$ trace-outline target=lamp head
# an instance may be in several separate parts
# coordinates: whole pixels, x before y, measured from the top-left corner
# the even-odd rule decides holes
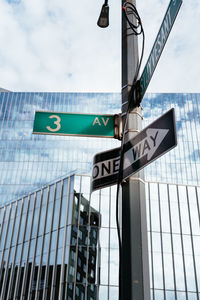
[[[109,26],[109,11],[108,0],[105,0],[105,2],[102,7],[100,15],[98,20],[97,25],[102,28],[105,28]]]

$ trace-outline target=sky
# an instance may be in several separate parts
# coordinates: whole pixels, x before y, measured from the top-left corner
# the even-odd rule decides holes
[[[85,92],[121,92],[121,1],[109,0],[110,12],[110,26],[105,29],[99,28],[96,24],[104,0],[77,0],[76,2],[67,0],[0,0],[0,87],[14,91],[42,91]],[[200,0],[184,0],[176,20],[148,88],[147,92],[200,92],[200,65],[199,61],[200,45],[199,33],[200,17]],[[145,65],[168,6],[170,0],[137,0],[137,8],[142,20],[145,33],[145,52],[141,72]]]

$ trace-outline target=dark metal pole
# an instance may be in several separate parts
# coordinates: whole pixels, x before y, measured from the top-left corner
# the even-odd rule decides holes
[[[121,300],[150,300],[149,266],[148,255],[147,228],[145,194],[145,187],[143,171],[140,172],[131,177],[122,184],[122,193],[121,214],[122,250],[121,277]],[[132,33],[127,29],[127,23],[125,18],[122,13],[122,117],[124,117],[126,113],[128,105],[128,94],[130,90],[136,70],[138,62],[138,48],[137,37],[134,35],[128,35],[128,33]],[[125,132],[125,142],[135,136],[142,129],[142,120],[141,107],[137,107],[128,113],[127,128]],[[135,5],[135,0],[130,0],[128,1]]]

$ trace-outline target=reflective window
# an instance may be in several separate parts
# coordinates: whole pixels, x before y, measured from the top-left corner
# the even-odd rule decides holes
[[[38,224],[39,216],[39,207],[36,207],[34,211],[34,217],[33,221],[32,230],[31,238],[35,238],[37,233]]]
[[[161,290],[155,290],[154,296],[155,298],[155,300],[164,300],[164,292]]]
[[[9,260],[9,265],[8,263],[9,267],[11,267],[13,263],[14,255],[15,247],[11,247],[10,249]]]
[[[12,234],[14,222],[14,219],[11,219],[8,225],[8,228],[6,237],[6,241],[5,248],[8,248],[10,246]]]
[[[164,260],[164,272],[165,288],[168,289],[173,290],[174,288],[174,279],[173,266],[172,255],[167,253],[165,253],[163,254]]]
[[[53,231],[51,237],[51,251],[55,250],[56,248],[56,241],[58,232],[57,231]]]
[[[194,272],[194,266],[193,259],[192,255],[185,255],[185,264],[186,278],[188,291],[196,291],[195,277]]]
[[[26,243],[23,243],[22,248],[23,246],[22,260],[22,266],[24,264],[27,258],[28,248],[29,245],[28,242],[24,242]]]
[[[162,235],[163,251],[165,253],[172,253],[172,245],[171,241],[172,237],[171,235],[167,233],[163,233]]]
[[[101,224],[102,227],[109,227],[109,218],[110,206],[109,191],[108,189],[104,189],[101,196],[100,201],[100,212],[102,217]],[[106,196],[103,196],[104,195]]]
[[[35,194],[31,194],[29,198],[29,211],[32,211],[33,209],[35,197]]]
[[[44,231],[45,223],[46,207],[46,203],[44,203],[45,202],[43,198],[43,206],[42,204],[41,209],[40,216],[39,225],[38,235],[42,235]]]
[[[188,300],[197,300],[197,294],[196,293],[192,293],[188,292]]]
[[[23,214],[26,214],[27,212],[28,207],[29,203],[28,201],[28,197],[25,197],[23,200]]]
[[[68,178],[67,178],[63,180],[63,196],[66,196],[68,193]]]
[[[54,197],[55,185],[51,185],[49,189],[49,202],[52,202],[54,199]]]
[[[119,263],[119,258],[118,249],[111,249],[110,252],[110,284],[113,285],[117,286],[118,285],[119,273],[119,267],[118,269]]]
[[[7,222],[9,217],[10,211],[10,206],[6,206],[6,209],[4,222]]]
[[[170,232],[170,228],[169,215],[169,207],[168,202],[162,201],[160,202],[161,210],[161,219],[162,231],[165,232]]]
[[[150,187],[150,196],[151,194],[150,202],[151,210],[152,226],[152,230],[155,231],[160,231],[160,225],[159,210],[158,193],[158,188],[156,184],[151,184]]]
[[[50,229],[52,218],[53,204],[53,202],[51,202],[48,204],[47,219],[46,224],[46,228],[45,233],[48,233]]]
[[[1,232],[0,247],[1,251],[4,247],[5,238],[7,226],[7,222],[6,221],[3,225],[2,232]]]
[[[58,182],[56,186],[56,199],[60,199],[61,195],[61,182]]]
[[[63,253],[63,249],[61,248],[57,250],[57,264],[61,265],[62,263]]]
[[[48,249],[49,237],[49,233],[47,234],[45,234],[44,239],[43,253],[47,253]]]
[[[59,233],[58,247],[58,248],[62,248],[63,247],[64,233],[64,228],[62,228],[61,230],[60,228],[58,235]]]
[[[27,215],[23,214],[21,219],[19,232],[19,236],[18,243],[22,243],[24,234],[25,226],[26,216]]]
[[[155,288],[162,288],[163,290],[163,275],[162,262],[162,258],[161,253],[155,253],[157,252],[153,253],[153,264],[154,284]]]
[[[186,203],[180,202],[180,207],[181,217],[182,233],[185,234],[189,234],[191,233],[190,230],[189,218],[188,211],[188,204]]]
[[[60,199],[57,199],[55,202],[53,217],[53,226],[52,230],[54,230],[58,228],[59,219],[60,209]]]
[[[41,251],[42,241],[42,237],[38,237],[37,240],[37,246],[36,255],[38,255],[39,256]]]
[[[193,237],[194,243],[194,249],[195,259],[196,269],[197,279],[198,291],[200,288],[200,246],[199,248],[200,242],[200,236],[196,237]]]
[[[62,200],[61,212],[60,223],[60,227],[63,227],[65,225],[66,217],[66,210],[67,200],[67,196],[63,196],[65,195],[63,194],[62,198],[61,202]]]
[[[26,230],[25,237],[25,241],[29,240],[30,239],[31,227],[32,220],[33,216],[32,217],[32,212],[29,212],[27,217]]]
[[[186,293],[184,292],[179,292],[178,290],[177,295],[177,300],[185,300],[186,298]]]
[[[20,244],[17,246],[16,253],[16,257],[15,261],[16,265],[18,265],[20,261],[21,252],[22,248],[22,244]]]
[[[104,299],[107,300],[108,298],[108,286],[100,285],[99,292],[99,297],[100,299]]]
[[[101,251],[101,266],[100,273],[101,271],[100,276],[100,284],[104,285],[108,284],[108,252],[109,254],[108,249],[106,249],[102,248]]]
[[[37,239],[32,239],[30,242],[30,246],[29,257],[29,261],[30,263],[33,259],[35,246],[36,240]]]
[[[166,300],[172,300],[176,299],[175,296],[175,292],[173,291],[166,291]]]
[[[39,208],[40,205],[42,200],[41,197],[41,191],[38,191],[36,194],[36,202],[35,207],[38,208]]]

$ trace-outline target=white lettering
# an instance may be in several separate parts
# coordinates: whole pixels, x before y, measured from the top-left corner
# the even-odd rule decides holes
[[[147,64],[147,68],[148,70],[147,74],[150,74],[150,76],[152,71],[150,70],[152,70],[151,63],[151,57]]]
[[[165,31],[164,33],[164,29],[162,26],[161,31],[161,42],[162,48],[164,45],[166,40]]]
[[[167,33],[169,33],[172,23],[170,12],[170,9],[167,14],[167,19],[168,19],[166,23],[164,20],[164,24],[166,31],[167,29]]]
[[[99,162],[94,165],[93,168],[93,176],[92,174],[93,180],[100,179],[100,178],[116,174],[119,172],[119,167],[120,157],[116,157],[116,158]]]
[[[99,117],[96,117],[92,125],[94,126],[96,123],[100,126],[101,126],[101,124],[98,118]]]
[[[53,115],[49,116],[50,119],[54,118],[57,120],[53,122],[55,123],[54,124],[58,126],[55,128],[51,128],[50,126],[46,126],[47,129],[52,132],[57,132],[61,127],[61,123],[60,125],[61,119],[59,116],[55,115]]]
[[[169,130],[167,129],[160,129],[148,128],[146,131],[147,137],[137,144],[132,146],[129,150],[124,153],[124,156],[123,169],[125,169],[129,167],[141,158],[146,155],[147,155],[147,161],[151,159],[157,149],[167,134]]]
[[[109,120],[109,118],[108,116],[105,122],[104,117],[102,117],[103,122],[105,126],[106,126]]]
[[[154,50],[154,71],[159,58],[159,52],[157,48],[158,43],[157,45],[156,43]]]

